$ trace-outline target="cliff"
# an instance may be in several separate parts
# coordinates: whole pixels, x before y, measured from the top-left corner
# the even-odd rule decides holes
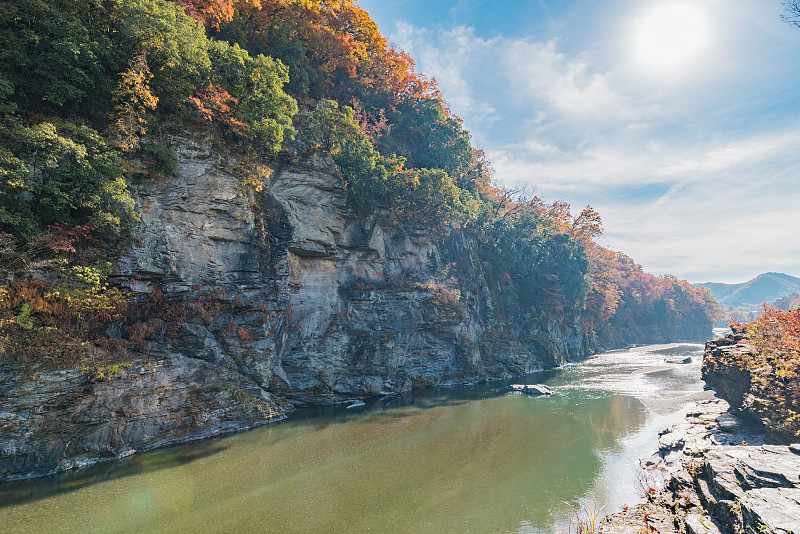
[[[188,139],[175,139],[179,165],[177,176],[158,182],[142,181],[133,187],[142,216],[132,248],[120,258],[118,280],[129,285],[140,301],[157,295],[166,305],[180,305],[180,324],[174,334],[154,332],[145,339],[141,349],[150,354],[180,354],[236,370],[270,391],[299,404],[329,403],[349,397],[406,391],[414,387],[506,376],[543,368],[586,354],[577,312],[561,314],[555,319],[503,315],[487,285],[469,235],[455,230],[439,237],[426,228],[403,227],[380,214],[359,218],[345,206],[345,190],[332,164],[317,156],[279,166],[261,193],[243,190],[229,163],[210,147]]]
[[[702,377],[723,398],[730,403],[732,410],[758,421],[779,441],[786,443],[797,441],[800,436],[800,384],[797,373],[797,352],[787,347],[757,346],[761,338],[755,334],[752,340],[742,334],[734,334],[707,343],[702,368]],[[766,338],[771,341],[780,337],[776,328]]]
[[[472,238],[457,228],[438,236],[426,229],[397,224],[379,210],[371,217],[359,217],[346,207],[343,184],[331,161],[315,156],[279,165],[261,192],[243,187],[234,167],[237,161],[198,138],[176,137],[170,141],[177,156],[176,175],[157,180],[141,175],[133,181],[132,192],[141,218],[130,245],[116,261],[113,281],[131,290],[133,302],[124,320],[109,327],[108,337],[123,340],[132,354],[125,363],[83,369],[45,368],[32,372],[10,360],[2,360],[0,384],[5,399],[0,421],[0,480],[43,474],[129,454],[134,451],[203,438],[283,419],[293,406],[336,403],[371,395],[393,394],[416,387],[506,377],[553,366],[588,354],[578,312],[563,311],[553,318],[505,309],[503,286],[485,281]]]

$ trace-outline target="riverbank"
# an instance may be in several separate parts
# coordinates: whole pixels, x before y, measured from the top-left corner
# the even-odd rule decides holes
[[[659,534],[676,533],[698,534],[755,533],[765,532],[786,534],[800,532],[800,445],[778,445],[759,424],[730,413],[727,401],[718,398],[695,403],[681,423],[671,426],[660,433],[657,452],[641,462],[645,472],[642,487],[648,502],[607,517],[598,529],[600,534],[622,534],[644,532]]]
[[[206,531],[260,532],[267,523],[273,532],[368,532],[437,534],[443,532],[511,532],[519,534],[549,534],[567,530],[573,504],[593,496],[599,508],[609,511],[638,503],[635,481],[639,457],[650,450],[661,428],[682,421],[687,401],[711,394],[699,383],[702,344],[672,344],[631,348],[603,353],[584,361],[530,376],[528,383],[545,383],[556,394],[538,398],[507,392],[507,385],[520,379],[470,385],[422,389],[398,395],[368,399],[362,408],[328,407],[296,410],[285,422],[226,437],[135,454],[126,459],[55,476],[3,485],[0,495],[4,531],[21,532],[169,532]],[[676,409],[654,411],[650,404]]]

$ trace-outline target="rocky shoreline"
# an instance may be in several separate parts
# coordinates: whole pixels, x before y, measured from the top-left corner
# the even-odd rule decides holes
[[[609,516],[603,520],[598,530],[599,534],[656,533],[717,534],[800,533],[800,445],[779,445],[760,424],[730,411],[730,405],[724,400],[717,398],[696,403],[688,410],[684,421],[660,432],[657,453],[640,461],[645,471],[642,480],[642,490],[646,497],[645,503]]]

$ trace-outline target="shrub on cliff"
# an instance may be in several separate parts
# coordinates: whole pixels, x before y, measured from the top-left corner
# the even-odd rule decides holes
[[[0,183],[0,231],[10,232],[21,239],[29,239],[42,232],[45,226],[56,223],[77,224],[91,223],[96,228],[116,235],[138,217],[125,180],[117,151],[107,145],[97,131],[87,126],[64,122],[57,124],[43,122],[30,127],[9,123],[0,136],[0,174],[4,178]]]
[[[13,234],[21,241],[32,241],[48,224],[91,225],[112,235],[119,235],[136,217],[118,149],[131,152],[154,143],[140,143],[149,131],[195,110],[247,144],[248,151],[273,156],[294,133],[291,120],[297,110],[296,102],[281,89],[288,80],[287,69],[278,60],[249,54],[245,49],[209,39],[202,25],[186,15],[182,7],[164,0],[111,0],[88,2],[69,0],[15,2],[0,0],[0,147],[0,231]]]
[[[510,284],[515,287],[516,302],[509,303],[512,308],[518,306],[543,312],[561,312],[566,309],[578,311],[583,308],[588,288],[587,279],[588,262],[580,243],[561,227],[543,209],[539,199],[511,201],[507,196],[499,196],[492,199],[486,199],[474,223],[469,226],[477,233],[481,245],[480,252],[486,272],[498,285]]]
[[[772,431],[791,439],[800,438],[800,310],[785,311],[765,306],[760,318],[750,323],[735,323],[731,325],[735,330],[743,332],[748,350],[722,350],[707,352],[703,364],[703,375],[712,385],[725,377],[720,374],[735,374],[750,382],[741,385],[743,390],[742,409],[760,420]]]

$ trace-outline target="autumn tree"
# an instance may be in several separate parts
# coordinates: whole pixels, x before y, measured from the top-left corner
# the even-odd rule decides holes
[[[227,43],[214,41],[209,44],[209,51],[212,62],[212,83],[218,84],[226,90],[232,98],[227,101],[231,106],[234,123],[247,125],[245,134],[253,140],[258,148],[274,156],[288,139],[294,138],[292,119],[298,109],[296,101],[284,92],[283,87],[289,80],[288,69],[280,61],[261,55],[254,56],[235,44],[231,46]]]
[[[232,0],[175,0],[175,3],[184,8],[187,15],[193,18],[202,24],[207,25],[216,30],[220,29],[220,24],[229,22],[233,20],[234,12],[234,4]]]

